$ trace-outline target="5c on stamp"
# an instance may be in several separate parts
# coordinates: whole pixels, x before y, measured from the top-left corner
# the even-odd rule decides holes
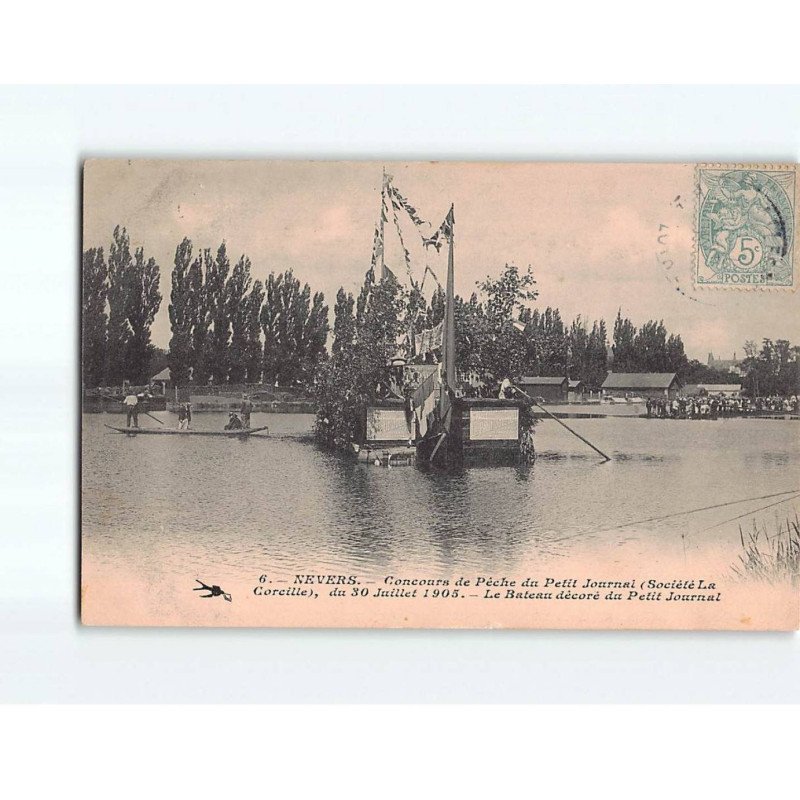
[[[794,287],[795,198],[795,167],[760,168],[743,165],[713,167],[697,167],[698,206],[697,210],[695,281],[697,285],[736,287]]]

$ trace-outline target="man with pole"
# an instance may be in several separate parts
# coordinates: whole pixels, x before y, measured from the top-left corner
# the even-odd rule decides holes
[[[126,427],[131,427],[131,420],[133,420],[133,428],[139,428],[138,421],[139,403],[138,396],[132,391],[130,391],[123,401],[123,405],[127,414],[127,418]]]

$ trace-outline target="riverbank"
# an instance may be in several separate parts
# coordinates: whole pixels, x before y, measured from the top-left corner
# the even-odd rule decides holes
[[[251,399],[253,412],[289,414],[314,414],[315,410],[312,401],[304,399],[280,400],[261,400]],[[242,402],[241,397],[218,395],[214,396],[202,395],[204,396],[191,395],[189,401],[192,407],[192,413],[239,411]],[[166,406],[166,410],[173,413],[177,413],[179,403],[169,402]]]

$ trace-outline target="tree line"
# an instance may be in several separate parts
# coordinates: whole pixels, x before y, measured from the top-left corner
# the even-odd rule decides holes
[[[309,284],[302,285],[291,270],[270,274],[266,282],[252,279],[250,258],[243,254],[231,269],[225,242],[221,243],[213,256],[210,249],[200,250],[193,258],[193,243],[187,237],[176,247],[169,312],[172,335],[168,353],[168,362],[173,382],[178,385],[239,383],[309,386],[319,361],[326,356],[325,347],[328,335],[328,309],[322,292],[312,293]]]
[[[82,260],[82,291],[83,295],[82,328],[83,377],[85,386],[120,385],[126,378],[136,385],[149,381],[149,367],[156,350],[151,341],[151,326],[161,305],[162,296],[159,290],[160,270],[154,258],[146,258],[142,247],[131,250],[130,238],[125,228],[117,226],[113,232],[107,259],[103,247],[84,250]]]
[[[581,380],[591,389],[598,389],[608,373],[609,342],[605,320],[589,321],[580,316],[566,324],[557,308],[531,308],[539,295],[531,268],[524,272],[507,263],[499,275],[480,281],[468,300],[455,295],[456,359],[460,373],[473,369],[498,381],[525,375],[564,376]],[[395,354],[418,361],[432,356],[414,352],[414,334],[438,326],[444,318],[445,295],[439,287],[427,302],[416,288],[406,289],[391,275],[377,284],[370,272],[357,298],[340,288],[334,307],[333,337],[330,360],[321,365],[314,388],[317,410],[317,436],[328,444],[341,447],[363,435],[364,410],[374,396],[376,387],[386,380],[386,360]],[[680,337],[668,334],[661,321],[649,321],[639,329],[619,312],[610,349],[616,366],[618,353],[621,366],[631,371],[680,371],[689,368]]]
[[[208,247],[195,252],[192,241],[185,237],[175,250],[169,306],[171,336],[166,359],[173,383],[179,386],[193,385],[257,383],[310,386],[320,360],[325,360],[328,331],[328,309],[322,292],[314,292],[293,275],[292,270],[270,274],[266,282],[252,279],[250,258],[243,254],[232,266],[225,241],[213,252]],[[150,342],[151,327],[163,299],[159,291],[159,267],[153,258],[146,259],[142,247],[131,253],[128,232],[118,226],[114,231],[107,260],[102,247],[84,250],[82,275],[83,289],[82,332],[84,386],[120,386],[125,379],[135,386],[149,383],[157,350]]]
[[[787,340],[772,340],[765,337],[760,348],[750,339],[745,344],[745,358],[741,364],[745,373],[744,388],[751,396],[788,396],[800,393],[800,347],[794,346]]]
[[[428,301],[417,288],[403,288],[392,275],[378,283],[370,272],[357,297],[340,288],[334,305],[330,357],[326,348],[329,334],[328,309],[322,292],[314,292],[289,270],[270,274],[265,282],[253,280],[251,260],[244,254],[232,265],[225,244],[195,251],[192,241],[185,237],[175,249],[169,307],[171,337],[166,357],[175,385],[260,383],[312,389],[334,378],[339,384],[347,375],[366,391],[386,365],[387,354],[415,358],[413,334],[435,327],[443,320],[445,296],[439,287]],[[638,327],[619,310],[610,337],[605,320],[563,319],[558,309],[532,307],[540,295],[532,271],[506,264],[500,273],[478,282],[469,299],[455,296],[456,357],[459,370],[477,369],[501,378],[527,375],[564,376],[583,381],[588,389],[598,390],[611,367],[618,372],[676,372],[683,382],[732,382],[737,378],[688,359],[680,336],[669,332],[661,320],[649,320]],[[158,264],[139,247],[132,250],[127,229],[116,226],[106,258],[103,248],[90,248],[83,252],[83,301],[82,326],[84,385],[147,384],[157,351],[151,342],[151,326],[161,305]],[[765,340],[761,349],[747,343],[746,388],[777,394],[797,384],[798,353],[787,341]]]

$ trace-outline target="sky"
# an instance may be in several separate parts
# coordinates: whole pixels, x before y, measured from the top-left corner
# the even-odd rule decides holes
[[[794,292],[693,287],[694,165],[672,164],[290,161],[221,161],[91,159],[84,172],[84,247],[109,247],[114,225],[127,227],[133,247],[141,246],[161,267],[162,306],[151,331],[155,345],[167,347],[170,336],[168,313],[170,278],[176,245],[187,236],[197,248],[216,248],[224,239],[232,263],[243,253],[251,259],[253,279],[289,269],[315,291],[322,290],[331,309],[340,285],[357,294],[369,267],[384,167],[395,185],[431,226],[418,230],[406,215],[400,215],[401,232],[411,255],[415,279],[421,280],[426,262],[444,283],[446,258],[422,247],[420,232],[428,235],[439,226],[452,202],[455,213],[455,291],[468,298],[478,280],[498,274],[507,262],[532,269],[540,295],[533,305],[559,307],[563,318],[606,319],[610,333],[618,308],[638,326],[650,319],[663,320],[668,331],[682,335],[688,356],[705,362],[710,351],[718,358],[742,357],[744,341],[764,338],[800,340]],[[386,228],[386,263],[402,278],[406,271],[397,233],[391,219]]]

